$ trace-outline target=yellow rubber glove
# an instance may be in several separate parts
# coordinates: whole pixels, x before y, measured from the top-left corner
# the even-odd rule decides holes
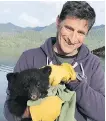
[[[60,65],[50,65],[52,69],[52,71],[49,77],[49,82],[52,86],[56,86],[57,85],[62,81],[64,81],[66,83],[70,81],[72,81],[76,80],[76,73],[73,68],[71,64],[65,63],[64,63]]]
[[[30,106],[30,113],[33,121],[53,121],[59,116],[61,111],[61,107],[63,102],[58,96],[48,96],[50,97],[46,97],[45,100],[42,101],[41,104],[34,106]]]

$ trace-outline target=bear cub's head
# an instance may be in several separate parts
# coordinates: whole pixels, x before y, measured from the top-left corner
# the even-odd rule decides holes
[[[39,69],[33,68],[35,69],[30,69],[19,72],[13,73],[8,73],[7,76],[8,84],[8,88],[10,95],[10,97],[14,99],[18,97],[24,97],[28,99],[37,100],[38,98],[42,98],[46,96],[47,95],[47,91],[49,87],[49,76],[51,72],[51,68],[50,66],[46,66],[46,67]]]

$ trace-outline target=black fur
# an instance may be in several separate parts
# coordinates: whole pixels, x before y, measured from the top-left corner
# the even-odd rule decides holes
[[[35,69],[30,69],[22,71],[19,74],[18,72],[14,73],[8,73],[7,75],[8,85],[8,89],[10,94],[10,98],[9,98],[7,103],[8,105],[9,111],[13,114],[19,117],[21,117],[23,114],[27,106],[27,102],[29,99],[36,100],[39,98],[42,98],[46,96],[47,94],[47,90],[49,86],[49,76],[51,72],[51,67],[47,66],[45,68],[39,69],[33,68]],[[27,121],[31,121],[31,118],[26,118],[24,119],[21,120]]]

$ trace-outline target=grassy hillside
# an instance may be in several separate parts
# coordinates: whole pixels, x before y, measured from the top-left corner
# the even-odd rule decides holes
[[[39,31],[30,30],[21,32],[0,32],[0,57],[11,57],[18,58],[23,51],[31,48],[37,47],[44,43],[44,41],[48,38],[52,36],[56,36],[56,27],[55,23],[54,23],[49,26],[45,27],[43,30]],[[103,27],[97,27],[92,29],[89,33],[89,34],[86,39],[85,42],[90,49],[91,50],[92,50],[99,47],[103,46],[105,42],[105,26],[101,26]]]
[[[89,33],[85,40],[85,44],[91,49],[89,50],[93,50],[104,46],[105,44],[105,27],[101,27],[103,28],[92,29]]]

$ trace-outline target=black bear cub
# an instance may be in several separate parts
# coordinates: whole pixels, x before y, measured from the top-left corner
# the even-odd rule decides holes
[[[46,67],[39,69],[33,68],[35,69],[30,69],[19,72],[13,73],[9,73],[7,74],[8,86],[9,93],[10,95],[8,100],[7,103],[9,111],[14,115],[18,117],[21,117],[23,114],[27,106],[27,102],[29,99],[36,100],[40,98],[46,97],[48,88],[49,88],[49,76],[51,72],[51,68],[50,66],[46,66]],[[25,118],[27,119],[22,119],[22,121],[31,121],[31,119]]]

